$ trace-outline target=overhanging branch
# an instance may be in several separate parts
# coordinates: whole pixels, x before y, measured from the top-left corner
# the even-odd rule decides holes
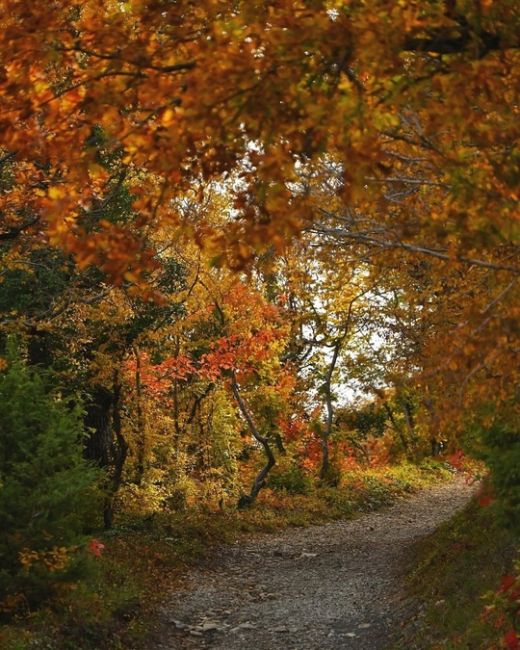
[[[310,229],[313,233],[333,236],[340,239],[349,240],[361,243],[371,247],[375,247],[383,249],[401,249],[410,252],[437,258],[444,261],[461,263],[469,266],[473,266],[512,273],[516,275],[520,275],[520,267],[507,264],[503,264],[466,256],[462,255],[451,255],[444,249],[436,249],[421,245],[412,244],[398,240],[385,239],[376,237],[363,233],[341,229],[327,228],[320,228],[319,225]]]

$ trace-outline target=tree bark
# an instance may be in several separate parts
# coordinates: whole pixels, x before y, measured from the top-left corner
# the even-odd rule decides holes
[[[408,430],[411,444],[414,454],[418,453],[417,452],[417,443],[418,439],[415,428],[416,427],[414,415],[412,405],[407,398],[404,405],[404,412]]]
[[[88,433],[85,445],[84,454],[85,458],[93,461],[102,468],[108,468],[111,462],[112,432],[112,411],[113,395],[111,391],[102,386],[96,386],[92,393],[91,399],[86,406],[86,413],[84,419],[84,423]]]
[[[136,483],[140,485],[144,476],[145,466],[146,438],[146,426],[143,415],[142,402],[141,366],[141,359],[139,349],[133,345],[133,350],[136,361],[135,382],[136,396],[137,452]]]
[[[249,429],[255,440],[262,445],[266,459],[266,464],[256,476],[249,495],[243,495],[239,500],[238,507],[243,508],[247,507],[253,503],[257,497],[260,491],[265,485],[266,479],[272,467],[276,464],[276,460],[268,441],[267,437],[261,435],[245,401],[242,396],[234,372],[232,378],[232,390],[242,415],[247,424]]]
[[[325,398],[327,411],[326,427],[321,436],[322,450],[322,463],[319,476],[321,481],[327,481],[330,477],[330,461],[329,440],[332,433],[334,410],[331,387],[333,374],[338,360],[341,349],[346,338],[349,334],[353,308],[355,302],[367,292],[365,291],[353,298],[350,303],[346,322],[344,326],[343,334],[335,341],[333,350],[333,356],[326,375],[324,385]]]
[[[128,445],[123,435],[122,430],[121,413],[120,409],[121,405],[121,385],[119,379],[119,373],[116,368],[113,375],[113,390],[112,413],[113,432],[115,437],[113,441],[112,448],[113,471],[109,487],[108,493],[105,499],[103,516],[105,529],[111,529],[113,522],[114,498],[121,484],[124,465],[128,454]]]
[[[322,461],[319,476],[320,480],[325,481],[329,478],[330,470],[330,458],[329,441],[332,431],[334,411],[334,407],[331,388],[332,376],[338,360],[340,350],[345,336],[335,342],[333,356],[326,375],[323,387],[324,388],[327,413],[326,424],[325,430],[321,433]]]

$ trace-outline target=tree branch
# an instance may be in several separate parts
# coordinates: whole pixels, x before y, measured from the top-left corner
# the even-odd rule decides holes
[[[384,249],[401,249],[410,252],[429,256],[446,261],[453,261],[473,266],[499,271],[505,271],[516,275],[520,275],[520,267],[492,262],[462,255],[456,255],[452,256],[443,249],[435,249],[424,246],[407,243],[399,240],[380,239],[360,232],[352,232],[344,229],[324,228],[317,225],[309,230],[318,234],[331,235],[342,238],[360,242],[369,246],[378,247]]]

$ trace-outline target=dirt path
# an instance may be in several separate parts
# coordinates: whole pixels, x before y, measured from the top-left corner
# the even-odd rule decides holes
[[[334,650],[345,649],[374,650],[390,648],[391,637],[406,616],[407,606],[404,601],[400,584],[407,550],[415,540],[429,533],[466,503],[473,489],[459,480],[421,492],[409,499],[398,501],[391,509],[366,515],[352,521],[343,521],[302,529],[289,529],[278,534],[262,535],[220,549],[210,562],[188,574],[184,588],[170,596],[163,609],[160,639],[153,649],[274,650],[281,647],[285,650]]]

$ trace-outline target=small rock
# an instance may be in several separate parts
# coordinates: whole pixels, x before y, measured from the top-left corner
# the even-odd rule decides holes
[[[358,627],[361,629],[366,629],[371,627],[371,624],[369,623],[363,623],[358,625]]]
[[[301,559],[308,558],[313,558],[317,557],[318,553],[302,552],[300,556]]]
[[[201,628],[202,632],[203,632],[215,631],[223,629],[222,628],[220,624],[214,621],[207,621],[201,625]]]
[[[202,631],[196,629],[192,629],[188,631],[190,635],[198,637],[202,637],[203,635]]]
[[[273,632],[278,633],[286,633],[290,631],[289,628],[288,628],[284,626],[279,626],[274,628],[273,627]]]
[[[236,633],[245,630],[251,630],[256,629],[256,626],[250,622],[246,622],[240,624],[234,628],[232,628],[231,632]]]
[[[174,625],[175,625],[175,627],[182,630],[187,628],[190,626],[189,625],[179,620],[174,619],[170,619],[169,622]]]
[[[273,552],[273,556],[278,557],[285,559],[292,559],[296,557],[297,557],[297,553],[293,552],[290,548],[285,548],[281,549],[275,549]]]
[[[348,633],[347,633],[344,635],[350,638],[355,638],[357,636],[356,633],[350,632]]]

